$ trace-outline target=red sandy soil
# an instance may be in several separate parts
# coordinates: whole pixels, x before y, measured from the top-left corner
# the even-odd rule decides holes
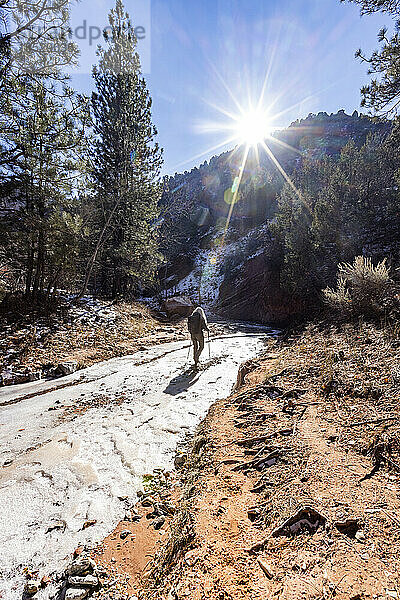
[[[98,547],[92,556],[100,568],[104,568],[109,575],[109,580],[106,584],[106,588],[100,596],[108,598],[111,594],[121,593],[129,597],[137,592],[140,584],[139,577],[149,562],[166,532],[166,528],[156,531],[146,519],[142,518],[137,524],[127,521],[122,521],[115,530]],[[120,534],[127,531],[132,533],[122,540]],[[112,585],[111,593],[109,587],[110,581]]]
[[[157,481],[163,480],[161,486],[153,485],[151,490],[144,495],[133,511],[127,511],[132,517],[128,520],[121,521],[113,532],[90,554],[96,562],[103,577],[103,588],[96,594],[96,598],[107,599],[116,599],[135,598],[140,592],[142,575],[167,536],[172,515],[166,516],[164,525],[157,530],[153,527],[155,520],[151,516],[153,509],[152,502],[167,502],[172,508],[182,493],[175,480],[170,478],[169,473],[164,479],[164,471],[156,479]],[[140,520],[132,522],[132,518],[136,515],[140,516]]]

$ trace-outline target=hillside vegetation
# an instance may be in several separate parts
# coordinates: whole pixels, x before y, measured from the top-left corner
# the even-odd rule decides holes
[[[338,263],[351,261],[358,255],[368,256],[375,262],[386,258],[389,265],[397,264],[399,253],[399,225],[400,207],[398,189],[399,152],[397,142],[400,132],[386,120],[375,120],[357,113],[350,116],[341,111],[335,115],[320,113],[294,123],[275,137],[291,145],[292,150],[277,145],[273,138],[267,142],[291,180],[287,182],[267,157],[260,154],[260,162],[251,164],[246,172],[226,237],[222,236],[229,205],[224,201],[237,173],[240,152],[224,154],[187,173],[168,179],[162,202],[170,209],[164,227],[176,233],[179,242],[165,251],[170,267],[164,272],[174,283],[189,271],[188,256],[194,258],[199,249],[208,249],[216,264],[213,269],[223,280],[216,309],[222,314],[265,321],[284,321],[320,304],[321,292],[327,285],[334,285]],[[186,268],[182,272],[182,256]]]

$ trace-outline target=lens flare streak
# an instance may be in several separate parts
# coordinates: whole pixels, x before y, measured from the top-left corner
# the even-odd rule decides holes
[[[296,187],[286,172],[281,165],[265,142],[264,143],[263,141],[262,146],[272,161],[286,181],[288,183],[300,200],[302,200],[302,198],[300,192]]]
[[[235,187],[231,204],[229,210],[226,223],[222,240],[221,244],[222,248],[224,246],[226,234],[231,220],[235,204],[237,200],[238,195],[246,164],[250,148],[249,146],[246,146],[244,153],[242,162],[238,178],[235,182]]]

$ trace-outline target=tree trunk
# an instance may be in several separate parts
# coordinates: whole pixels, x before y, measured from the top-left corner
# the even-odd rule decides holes
[[[85,295],[93,269],[98,253],[104,240],[104,236],[119,205],[121,200],[121,196],[114,206],[100,234],[93,253],[89,261],[88,266],[86,270],[84,282],[80,291],[73,301],[74,303],[80,299]]]
[[[35,274],[34,278],[32,294],[33,300],[37,300],[39,289],[43,271],[44,265],[44,235],[43,231],[39,231],[38,240],[38,248],[36,266]]]
[[[47,289],[46,295],[47,299],[49,299],[51,294],[51,290],[53,287],[55,292],[57,285],[60,276],[62,272],[64,265],[64,261],[59,267],[56,272],[52,279],[49,282]]]
[[[26,278],[25,289],[25,296],[27,297],[30,295],[33,275],[34,261],[34,256],[35,252],[33,240],[32,240],[28,251],[27,266]]]

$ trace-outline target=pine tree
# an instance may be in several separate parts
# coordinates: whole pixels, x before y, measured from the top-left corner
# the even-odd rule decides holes
[[[370,136],[362,147],[358,148],[352,140],[344,146],[338,159],[327,159],[305,162],[293,177],[299,193],[295,194],[290,186],[285,186],[280,195],[276,221],[271,226],[281,253],[281,282],[287,290],[301,294],[311,293],[333,282],[338,263],[352,261],[356,255],[368,254],[380,260],[391,252],[394,259],[399,257],[399,226],[400,204],[398,189],[399,153],[396,143],[397,135],[384,140],[376,136]]]
[[[2,22],[2,32],[0,36],[0,194],[2,213],[0,245],[0,255],[8,270],[14,274],[15,288],[25,288],[25,295],[35,299],[54,288],[76,269],[77,241],[82,230],[82,222],[79,216],[79,188],[85,169],[83,158],[86,146],[86,127],[89,116],[86,99],[76,95],[68,86],[68,78],[61,70],[76,61],[78,49],[68,36],[69,18],[69,1],[63,0],[29,2],[25,0],[0,0],[0,15]]]
[[[272,223],[271,228],[272,232],[277,238],[280,244],[282,257],[281,270],[281,282],[284,288],[290,292],[298,294],[305,294],[311,290],[312,270],[312,244],[311,227],[312,215],[310,206],[311,200],[307,193],[296,194],[290,185],[285,184],[280,195],[276,222]]]
[[[11,110],[23,111],[29,110],[29,96],[32,92],[30,83],[36,90],[43,85],[45,94],[51,85],[61,86],[68,83],[68,77],[62,72],[65,67],[75,65],[79,54],[78,48],[69,36],[70,0],[40,0],[33,2],[26,0],[0,0],[0,168],[22,156],[21,149],[12,144],[7,137]]]
[[[70,0],[35,0],[0,0],[0,21],[1,25],[0,40],[0,56],[7,57],[7,64],[13,75],[17,76],[22,73],[33,75],[51,75],[60,70],[60,67],[76,63],[78,53],[77,45],[69,37]]]
[[[372,14],[376,12],[380,12],[392,14],[397,14],[400,10],[400,0],[341,0],[341,2],[346,2],[346,1],[357,4],[361,6],[361,14]]]
[[[88,116],[84,99],[76,97],[72,90],[65,88],[46,87],[46,77],[37,84],[28,78],[18,106],[9,103],[8,126],[5,138],[11,147],[18,149],[18,158],[6,164],[0,172],[0,182],[3,193],[7,200],[3,213],[1,245],[9,266],[20,275],[20,283],[24,285],[26,294],[36,300],[45,292],[50,293],[66,272],[74,266],[76,238],[82,225],[78,215],[78,197],[80,177],[84,169],[82,159],[86,145],[85,136],[85,127]]]
[[[378,113],[387,115],[398,114],[400,106],[400,38],[399,28],[400,10],[400,0],[339,0],[343,2],[347,1],[360,5],[361,15],[366,15],[380,12],[390,15],[395,21],[395,32],[390,36],[386,27],[382,28],[378,34],[378,41],[382,44],[380,50],[374,51],[369,58],[363,55],[361,48],[356,52],[356,56],[369,65],[368,75],[373,75],[371,83],[362,87],[361,92],[362,98],[361,105],[369,108]]]
[[[84,283],[79,297],[85,292],[94,268],[102,293],[114,296],[135,293],[139,288],[152,282],[160,259],[157,248],[156,224],[161,187],[159,178],[162,161],[162,152],[155,140],[157,133],[151,119],[151,99],[140,70],[140,63],[136,48],[137,41],[128,15],[124,10],[121,0],[117,0],[115,9],[111,10],[109,17],[110,33],[105,36],[105,46],[98,49],[99,63],[94,69],[93,74],[96,90],[92,96],[92,106],[96,139],[93,154],[95,196],[93,200],[93,219],[96,235],[93,240],[92,257],[89,262]]]

